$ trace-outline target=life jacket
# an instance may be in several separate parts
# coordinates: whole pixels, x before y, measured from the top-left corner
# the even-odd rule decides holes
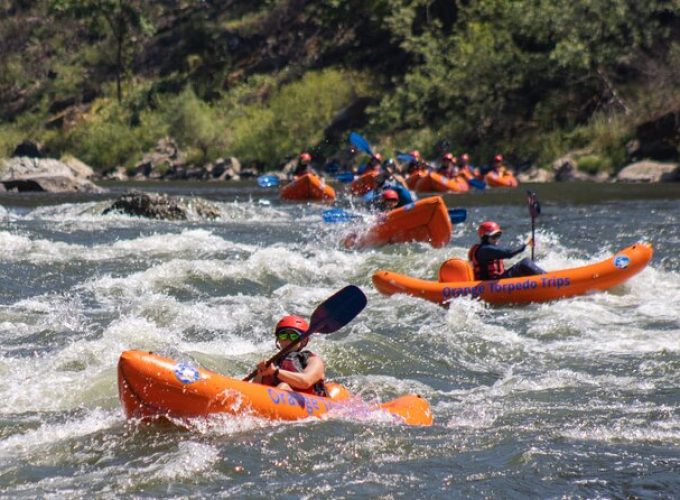
[[[307,366],[309,358],[316,356],[313,352],[306,350],[304,351],[295,351],[288,354],[277,365],[280,369],[288,371],[302,373]],[[328,393],[325,386],[323,378],[307,389],[293,389],[297,392],[312,394],[317,396],[328,397]],[[274,386],[282,382],[278,378],[270,377],[264,377],[261,383],[265,385],[269,385]]]
[[[481,245],[476,243],[468,252],[468,258],[472,264],[475,278],[479,280],[484,280],[495,279],[501,276],[504,272],[504,265],[502,259],[498,259],[489,261],[483,266],[477,259],[476,255],[477,251]]]

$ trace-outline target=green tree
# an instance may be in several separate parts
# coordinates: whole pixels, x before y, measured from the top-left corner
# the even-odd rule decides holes
[[[136,45],[140,43],[142,38],[151,34],[153,30],[148,13],[148,3],[143,0],[51,0],[51,11],[57,14],[68,15],[84,21],[89,27],[92,35],[95,39],[103,29],[111,37],[113,44],[113,56],[116,86],[116,95],[119,103],[122,102],[122,81],[125,76],[128,66],[133,57]]]

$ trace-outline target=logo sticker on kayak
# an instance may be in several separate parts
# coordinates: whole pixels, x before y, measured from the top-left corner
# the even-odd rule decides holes
[[[199,380],[200,379],[200,375],[197,369],[191,366],[184,364],[178,364],[176,367],[174,372],[177,379],[181,382],[185,384],[189,384]]]
[[[621,256],[615,256],[614,259],[614,266],[620,269],[625,269],[629,266],[630,262],[630,258],[624,255],[619,255]]]

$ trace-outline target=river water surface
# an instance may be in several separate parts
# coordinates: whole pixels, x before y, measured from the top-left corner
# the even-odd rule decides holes
[[[651,241],[656,251],[649,267],[625,284],[605,293],[522,307],[492,307],[471,299],[457,299],[448,309],[407,296],[383,297],[372,288],[371,274],[380,267],[432,278],[445,258],[465,255],[482,220],[495,219],[503,226],[506,245],[526,240],[531,226],[523,190],[503,190],[446,197],[448,206],[468,208],[468,222],[456,227],[451,243],[441,250],[417,243],[354,253],[338,245],[347,225],[322,222],[323,206],[280,204],[275,192],[244,184],[143,184],[145,189],[204,196],[218,203],[223,215],[218,221],[159,222],[118,215],[99,215],[106,198],[3,194],[0,199],[0,496],[13,498],[216,497],[396,497],[437,498],[678,497],[680,491],[680,185],[534,185],[544,210],[537,224],[536,261],[547,270],[578,266],[600,260],[639,240]],[[310,347],[326,359],[327,375],[369,400],[387,400],[407,392],[418,392],[430,402],[436,423],[429,429],[395,425],[376,415],[360,420],[340,417],[291,423],[270,422],[249,417],[225,417],[177,424],[137,425],[125,420],[117,397],[116,362],[124,349],[152,350],[239,378],[251,370],[258,360],[273,355],[272,325],[286,312],[309,316],[317,304],[348,283],[360,286],[368,296],[368,307],[347,327],[332,335],[316,336]],[[124,185],[110,185],[112,198]]]

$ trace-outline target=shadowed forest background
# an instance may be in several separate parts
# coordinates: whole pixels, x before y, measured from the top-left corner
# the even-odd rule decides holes
[[[74,155],[100,171],[119,165],[131,166],[163,137],[172,136],[196,163],[230,155],[263,169],[274,168],[307,147],[320,160],[345,146],[348,130],[361,130],[382,153],[417,148],[430,157],[444,150],[469,153],[481,164],[500,151],[515,165],[549,166],[554,159],[570,151],[578,151],[587,170],[613,172],[637,155],[662,160],[678,160],[677,135],[680,128],[680,1],[593,0],[581,3],[556,0],[479,1],[371,0],[366,1],[226,0],[5,0],[0,7],[0,157],[7,157],[22,140],[38,141],[51,156]]]

